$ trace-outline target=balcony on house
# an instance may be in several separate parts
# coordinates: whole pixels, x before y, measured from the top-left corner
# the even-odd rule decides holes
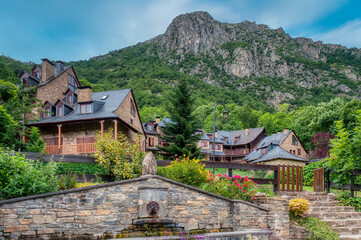
[[[224,148],[223,151],[226,155],[227,156],[245,156],[250,153],[250,149],[246,148],[242,148],[232,149]]]
[[[95,143],[80,143],[82,144],[66,145],[60,145],[60,154],[76,155],[79,154],[88,154],[96,152]],[[57,145],[48,145],[50,146],[46,146],[45,151],[49,154],[59,154],[59,146]]]

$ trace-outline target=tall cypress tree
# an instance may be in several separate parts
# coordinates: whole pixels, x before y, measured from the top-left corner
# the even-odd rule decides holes
[[[167,110],[170,115],[170,121],[166,122],[163,131],[162,140],[171,144],[167,147],[158,147],[161,151],[165,152],[168,157],[175,158],[180,157],[184,155],[188,156],[192,158],[194,157],[196,158],[200,156],[200,149],[195,145],[199,139],[199,135],[196,135],[197,126],[196,119],[192,114],[192,105],[194,100],[191,96],[190,91],[185,80],[180,80],[178,86],[170,97],[169,99],[170,103],[167,107]]]

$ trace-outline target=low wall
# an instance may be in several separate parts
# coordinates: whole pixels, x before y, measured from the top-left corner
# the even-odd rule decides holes
[[[262,200],[266,202],[258,205],[238,200],[232,200],[158,176],[149,175],[135,179],[109,183],[77,189],[0,201],[0,239],[16,239],[23,238],[46,239],[51,238],[72,239],[78,237],[93,239],[105,237],[118,237],[134,236],[139,236],[134,223],[141,221],[144,214],[142,207],[145,203],[153,198],[159,199],[160,210],[158,219],[163,219],[173,224],[171,228],[186,230],[218,231],[223,230],[239,230],[250,228],[274,230],[278,238],[288,239],[288,226],[284,229],[285,220],[282,212],[286,205],[284,199]]]

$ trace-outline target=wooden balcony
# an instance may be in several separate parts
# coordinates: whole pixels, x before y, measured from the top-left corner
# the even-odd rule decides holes
[[[241,148],[237,149],[223,149],[223,151],[226,155],[227,156],[245,156],[249,154],[250,152],[250,150],[246,148]]]
[[[60,148],[60,154],[66,154],[73,155],[87,153],[93,153],[96,151],[95,144],[96,143],[82,143],[84,144],[65,145],[61,145]],[[46,146],[45,151],[50,154],[59,154],[58,145],[53,145],[49,146]]]

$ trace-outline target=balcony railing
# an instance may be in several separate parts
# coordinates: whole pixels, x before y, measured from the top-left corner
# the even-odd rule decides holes
[[[223,152],[228,156],[245,156],[250,153],[250,150],[248,149],[224,149]]]
[[[85,143],[83,144],[65,145],[61,145],[60,148],[60,154],[75,154],[89,153],[93,153],[96,151],[95,144],[93,143]],[[53,145],[49,146],[45,146],[47,147],[45,149],[47,153],[52,154],[59,154],[58,145]]]

